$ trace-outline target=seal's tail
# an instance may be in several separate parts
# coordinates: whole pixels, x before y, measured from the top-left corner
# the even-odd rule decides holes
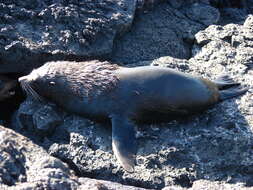
[[[219,91],[220,95],[220,99],[219,97],[220,101],[221,101],[235,97],[236,97],[245,93],[249,90],[248,89],[247,87],[236,86],[238,87],[228,88],[229,89]],[[239,83],[238,85],[240,85]]]

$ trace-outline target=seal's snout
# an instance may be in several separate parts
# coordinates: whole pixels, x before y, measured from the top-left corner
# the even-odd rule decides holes
[[[24,83],[29,83],[29,84],[33,82],[33,81],[37,81],[40,77],[40,75],[39,75],[37,70],[32,71],[30,74],[20,77],[18,80],[21,84]]]
[[[34,90],[34,86],[33,82],[37,79],[32,77],[35,75],[30,75],[32,74],[18,78],[18,80],[22,88],[25,92],[26,94],[31,96],[34,99],[39,101],[43,101],[43,99],[37,92],[35,88]]]
[[[18,81],[21,83],[23,83],[27,81],[27,77],[25,76],[18,78]]]

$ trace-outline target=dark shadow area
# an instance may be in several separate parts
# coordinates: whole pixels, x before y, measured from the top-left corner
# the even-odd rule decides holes
[[[247,8],[249,3],[248,0],[221,0],[215,1],[217,0],[214,0],[210,1],[212,6],[219,8]]]
[[[21,75],[17,73],[9,73],[7,74],[1,74],[1,76],[8,77],[10,81],[15,81],[18,83],[14,87],[9,89],[9,91],[11,90],[16,93],[12,96],[8,98],[1,101],[0,102],[0,112],[1,112],[0,116],[0,120],[2,120],[4,125],[7,126],[8,126],[10,121],[13,114],[18,108],[21,103],[25,100],[25,96],[17,80]],[[6,85],[5,83],[2,85]]]

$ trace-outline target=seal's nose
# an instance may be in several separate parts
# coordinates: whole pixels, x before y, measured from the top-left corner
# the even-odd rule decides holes
[[[27,77],[25,76],[18,78],[18,81],[21,83],[26,81],[27,79]]]

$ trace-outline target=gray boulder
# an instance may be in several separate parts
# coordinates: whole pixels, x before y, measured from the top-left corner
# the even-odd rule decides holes
[[[0,146],[0,190],[32,190],[43,189],[66,190],[84,189],[85,190],[110,189],[115,190],[142,190],[142,188],[137,188],[130,186],[125,186],[114,182],[85,178],[78,178],[70,168],[64,163],[58,159],[48,155],[46,151],[41,147],[35,144],[27,138],[9,129],[0,126],[0,135],[1,139]]]
[[[202,3],[188,4],[185,0],[184,4],[175,10],[175,5],[169,1],[157,5],[152,11],[142,14],[136,16],[135,21],[130,31],[123,36],[115,40],[112,56],[112,60],[116,62],[127,63],[127,64],[146,60],[152,60],[164,56],[170,56],[183,59],[189,58],[191,54],[189,50],[194,39],[194,35],[200,30],[204,29],[208,25],[216,23],[219,21],[219,11],[215,8],[207,4]]]
[[[6,186],[11,186],[15,184],[17,186],[12,189],[35,189],[39,187],[49,188],[54,189],[75,189],[78,185],[75,179],[73,171],[70,170],[67,165],[58,159],[53,157],[49,156],[45,150],[34,143],[22,135],[18,134],[11,130],[0,126],[0,131],[1,141],[0,145],[1,159],[0,166],[1,164],[0,177],[0,185],[1,189],[10,189]]]
[[[67,1],[61,0],[57,1],[37,0],[19,1],[11,0],[6,2],[6,1],[0,3],[0,16],[1,20],[0,29],[0,73],[15,72],[27,72],[41,65],[45,62],[51,60],[75,59],[76,60],[85,59],[93,57],[103,57],[111,53],[114,39],[117,35],[120,35],[130,28],[134,15],[136,7],[135,0],[92,0],[79,1],[75,0]]]

